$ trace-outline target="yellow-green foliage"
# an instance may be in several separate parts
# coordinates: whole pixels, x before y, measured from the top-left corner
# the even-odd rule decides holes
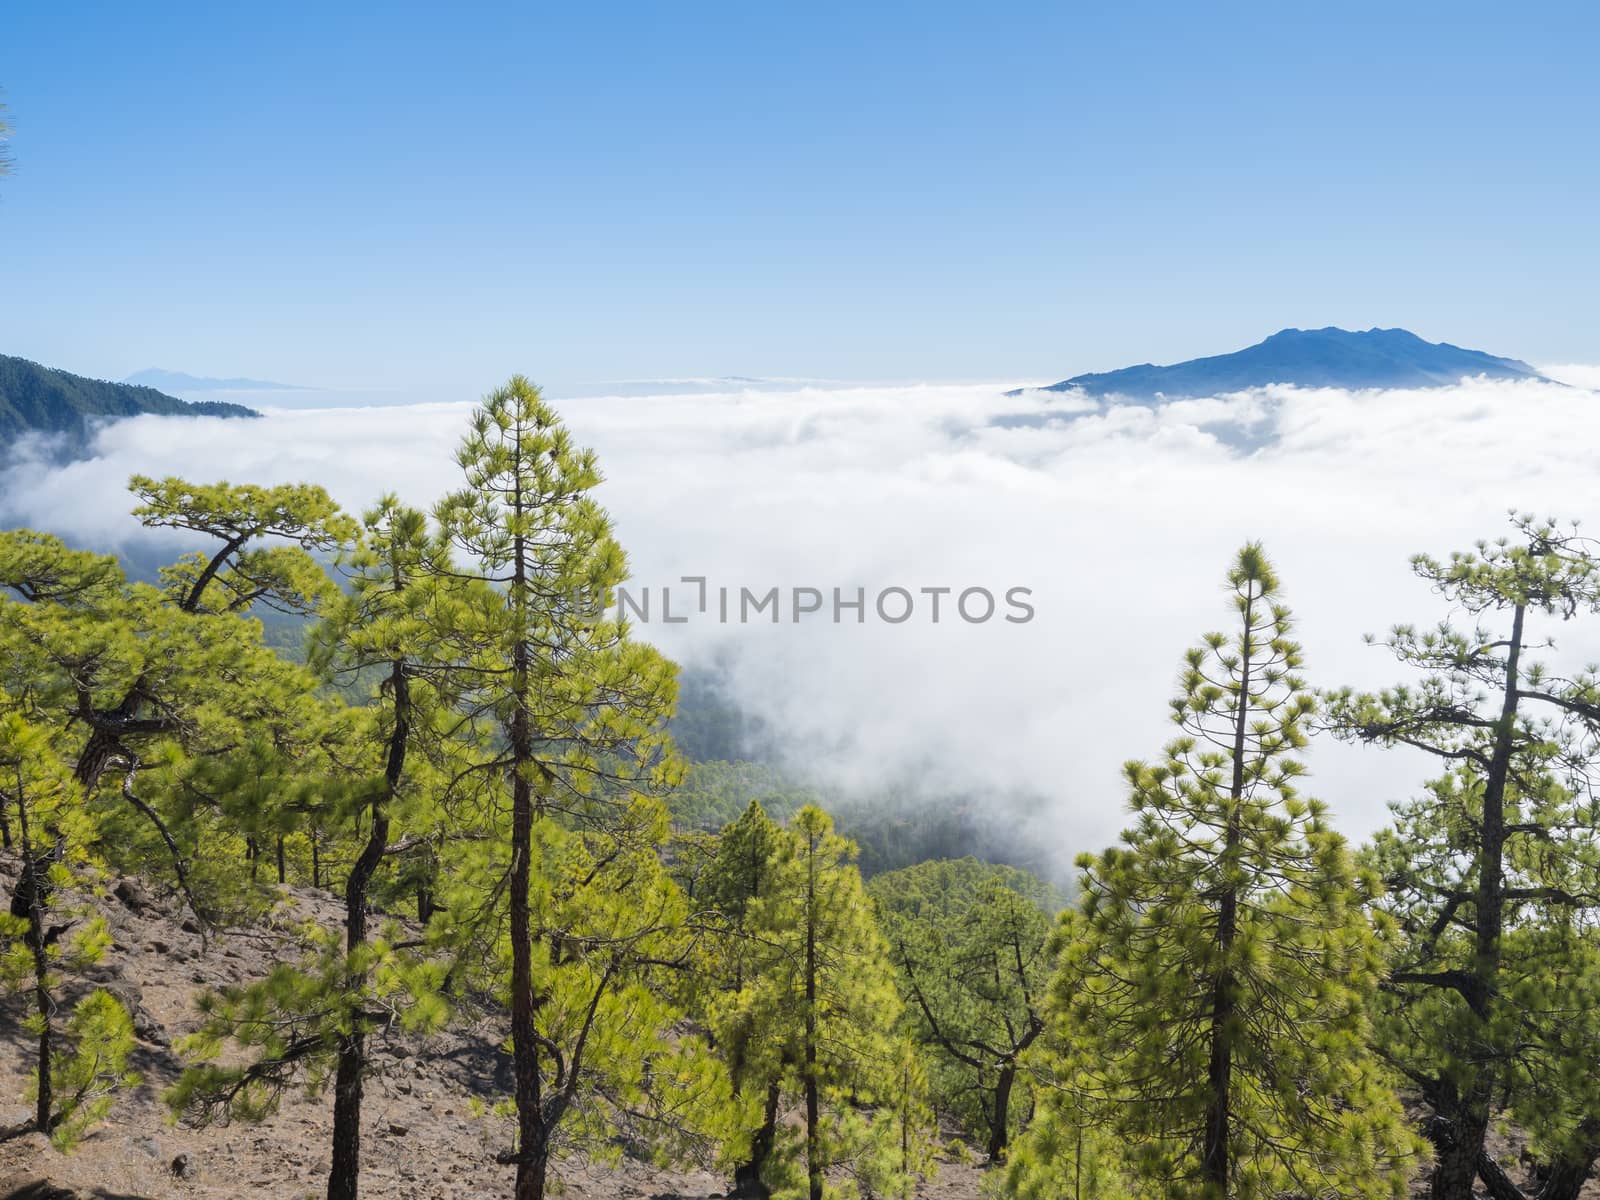
[[[1033,1124],[1015,1145],[1004,1171],[986,1177],[984,1195],[1019,1200],[1145,1200],[1156,1193],[1142,1185],[1114,1136],[1087,1121],[1085,1115],[1075,1111],[1068,1094],[1049,1090],[1042,1097]]]
[[[940,1109],[1002,1158],[1006,1139],[1020,1128],[1032,1106],[1030,1076],[1017,1068],[1021,1056],[1041,1033],[1043,1004],[1051,963],[1046,951],[1054,913],[1064,904],[1055,891],[1025,871],[967,859],[931,861],[874,877],[868,889],[875,901],[908,1004],[902,1023],[927,1047],[935,1065],[934,1086]],[[1001,1088],[1009,1089],[1003,1117],[995,1112]]]
[[[787,830],[775,826],[754,802],[744,817],[725,831],[717,862],[708,873],[708,890],[729,925],[723,990],[709,1001],[709,1020],[719,1045],[729,1054],[744,1094],[761,1096],[776,1082],[788,1106],[799,1104],[809,1077],[814,1081],[820,1100],[816,1163],[810,1163],[795,1131],[780,1130],[776,1153],[763,1167],[763,1180],[780,1196],[806,1193],[810,1169],[827,1173],[827,1187],[838,1194],[905,1195],[930,1167],[933,1124],[925,1070],[914,1049],[893,1037],[901,1006],[883,939],[853,860],[854,845],[834,833],[829,816],[813,806],[802,807]]]
[[[116,1090],[137,1085],[141,1077],[126,1066],[135,1042],[132,1018],[122,1003],[104,989],[94,991],[77,1002],[65,1026],[62,1045],[51,1057],[52,1091],[55,1098],[54,1126],[50,1131],[51,1142],[60,1150],[70,1150],[110,1111]],[[30,1096],[37,1096],[37,1073]]]
[[[1593,1065],[1600,1052],[1600,848],[1593,782],[1600,763],[1600,681],[1593,667],[1569,675],[1537,660],[1557,624],[1600,612],[1600,561],[1593,539],[1552,522],[1514,515],[1514,534],[1441,559],[1416,555],[1412,569],[1450,603],[1453,618],[1432,628],[1397,626],[1381,641],[1414,676],[1376,694],[1342,690],[1327,697],[1330,726],[1347,739],[1432,754],[1445,772],[1395,809],[1393,824],[1374,839],[1367,860],[1391,885],[1376,907],[1403,930],[1388,987],[1375,1005],[1378,1043],[1430,1106],[1450,1195],[1463,1195],[1483,1163],[1485,1135],[1503,1111],[1524,1128],[1550,1175],[1583,1179],[1600,1153],[1600,1084]]]
[[[1258,547],[1247,546],[1228,577],[1239,625],[1233,635],[1212,634],[1188,656],[1173,716],[1182,731],[1159,764],[1128,764],[1134,822],[1118,847],[1082,859],[1082,906],[1064,915],[1057,936],[1059,967],[1052,985],[1051,1075],[1071,1087],[1073,1121],[1097,1132],[1096,1146],[1114,1143],[1141,1184],[1175,1200],[1262,1200],[1288,1193],[1335,1200],[1404,1196],[1417,1146],[1401,1111],[1390,1075],[1370,1050],[1369,1008],[1384,972],[1384,941],[1392,923],[1362,911],[1376,884],[1354,870],[1344,842],[1326,823],[1321,805],[1298,794],[1296,752],[1315,703],[1297,675],[1300,660],[1274,574]],[[1226,1177],[1216,1179],[1206,1155],[1219,1120],[1226,1129]]]
[[[64,1028],[56,1028],[56,1011],[66,976],[99,962],[113,945],[109,928],[88,897],[96,878],[90,850],[93,829],[80,791],[60,761],[57,736],[24,715],[34,710],[34,698],[25,688],[16,695],[0,688],[0,798],[14,818],[22,868],[10,910],[0,915],[0,986],[9,992],[28,992],[33,1004],[23,1025],[36,1046],[36,1062],[47,1060],[46,1077],[35,1066],[30,1096],[35,1105],[34,1125],[62,1149],[72,1148],[109,1110],[116,1090],[137,1080],[125,1067],[134,1041],[131,1016],[111,994],[98,989],[78,1001]]]

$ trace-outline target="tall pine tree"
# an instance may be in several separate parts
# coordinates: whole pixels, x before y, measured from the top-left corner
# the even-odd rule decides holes
[[[1182,730],[1159,764],[1129,763],[1126,770],[1135,822],[1119,846],[1082,860],[1082,905],[1065,919],[1060,969],[1051,989],[1063,1062],[1056,1065],[1094,1129],[1125,1143],[1136,1175],[1165,1196],[1202,1200],[1250,1200],[1287,1194],[1337,1198],[1404,1196],[1412,1145],[1386,1073],[1369,1051],[1366,1011],[1383,969],[1379,942],[1361,907],[1369,882],[1355,874],[1343,841],[1325,823],[1322,805],[1298,795],[1299,750],[1316,703],[1297,674],[1301,661],[1275,575],[1259,545],[1243,547],[1227,577],[1237,624],[1232,634],[1212,633],[1187,656],[1172,717]]]
[[[516,1199],[541,1200],[562,1137],[598,1149],[609,1139],[608,1112],[658,1142],[684,1146],[731,1117],[727,1076],[694,1039],[669,1036],[680,1015],[661,973],[681,968],[688,955],[687,905],[658,855],[668,825],[660,793],[682,776],[665,729],[676,695],[675,667],[606,613],[627,566],[606,514],[591,495],[601,479],[593,452],[579,448],[534,384],[519,375],[485,399],[457,456],[467,484],[440,504],[437,519],[465,563],[446,625],[464,723],[479,737],[480,759],[459,774],[450,803],[484,834],[452,866],[451,924],[506,990],[514,1074]]]
[[[1385,643],[1421,679],[1371,695],[1344,691],[1329,698],[1329,722],[1350,740],[1423,750],[1447,769],[1419,799],[1399,807],[1395,827],[1378,838],[1372,855],[1391,888],[1386,905],[1399,917],[1408,936],[1390,979],[1383,1045],[1432,1107],[1436,1162],[1430,1186],[1435,1200],[1469,1200],[1477,1176],[1507,1200],[1521,1193],[1484,1147],[1497,1107],[1505,1100],[1534,1126],[1569,1189],[1600,1153],[1600,1132],[1588,1118],[1600,1099],[1589,1079],[1596,1044],[1581,1016],[1600,987],[1592,971],[1594,921],[1600,914],[1600,865],[1593,844],[1600,817],[1591,785],[1600,745],[1600,692],[1592,675],[1563,676],[1532,659],[1553,625],[1600,610],[1600,564],[1591,542],[1551,523],[1518,517],[1515,536],[1453,554],[1447,561],[1417,555],[1413,570],[1475,624],[1470,630],[1446,623],[1427,631],[1397,626]]]

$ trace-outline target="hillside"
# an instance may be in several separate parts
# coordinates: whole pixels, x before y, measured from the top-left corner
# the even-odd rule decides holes
[[[91,379],[12,356],[0,356],[0,445],[7,444],[30,432],[63,435],[73,448],[84,444],[93,421],[148,414],[184,416],[252,417],[260,414],[240,405],[217,402],[192,402],[179,399],[149,387]]]
[[[201,1128],[168,1122],[160,1097],[183,1065],[176,1043],[200,1024],[194,1001],[203,989],[263,976],[276,958],[295,955],[302,921],[336,928],[343,917],[340,903],[323,890],[283,887],[277,912],[260,925],[227,931],[204,945],[174,899],[136,880],[123,879],[95,904],[109,922],[116,950],[91,979],[124,1000],[133,1012],[139,1043],[132,1065],[143,1076],[140,1085],[119,1095],[110,1117],[71,1154],[60,1154],[37,1133],[0,1141],[0,1200],[167,1200],[179,1197],[218,1200],[250,1192],[290,1200],[323,1195],[328,1164],[329,1096],[291,1089],[279,1110],[261,1124],[238,1123]],[[505,1017],[491,1010],[420,1041],[395,1030],[373,1035],[374,1071],[366,1086],[363,1193],[392,1200],[498,1200],[509,1193],[511,1169],[494,1160],[512,1141],[511,1123],[484,1110],[510,1093],[510,1058],[503,1048]],[[673,1200],[721,1196],[728,1182],[714,1170],[665,1170],[625,1151],[617,1164],[570,1159],[558,1170],[568,1200],[622,1200],[647,1196]],[[0,997],[0,1129],[24,1118],[30,1043],[22,1027],[27,996]],[[952,1161],[917,1192],[925,1200],[977,1200],[981,1170]],[[16,859],[0,851],[0,890],[9,895],[15,885]]]
[[[183,1066],[178,1042],[200,1026],[195,1001],[206,988],[233,985],[263,975],[274,961],[297,953],[303,922],[333,929],[342,921],[342,906],[328,891],[282,886],[277,910],[260,924],[222,932],[203,944],[176,897],[140,880],[124,877],[93,903],[109,922],[115,953],[83,983],[110,989],[134,1014],[138,1048],[131,1064],[143,1080],[119,1095],[110,1117],[71,1153],[61,1154],[36,1133],[0,1140],[0,1200],[225,1200],[247,1191],[288,1200],[311,1200],[322,1195],[328,1159],[329,1096],[291,1088],[278,1111],[260,1124],[239,1122],[202,1128],[170,1122],[160,1098]],[[498,1200],[509,1191],[510,1169],[494,1160],[512,1138],[511,1123],[480,1108],[505,1098],[510,1086],[510,1059],[504,1048],[504,1014],[489,1010],[420,1041],[395,1029],[375,1035],[364,1122],[364,1181],[370,1195],[395,1200]],[[618,1163],[570,1158],[558,1170],[563,1195],[573,1200],[712,1200],[726,1194],[727,1180],[715,1169],[666,1169],[625,1152]],[[0,995],[0,1130],[25,1116],[31,1042],[22,1025],[28,997]],[[934,1177],[918,1185],[912,1200],[980,1200],[988,1173],[980,1166],[946,1159]],[[1500,1162],[1518,1162],[1527,1142],[1520,1130],[1498,1129],[1491,1140]],[[0,850],[0,893],[14,890],[18,860]],[[926,865],[921,872],[984,868],[969,862]],[[1580,1193],[1584,1200],[1600,1197],[1600,1187],[1592,1183]],[[1413,1196],[1425,1197],[1424,1175],[1417,1175]]]
[[[1040,390],[1061,392],[1076,391],[1095,397],[1118,397],[1141,402],[1216,395],[1275,384],[1352,389],[1385,388],[1427,388],[1453,385],[1464,378],[1481,376],[1493,379],[1543,379],[1539,372],[1523,362],[1445,343],[1431,343],[1404,329],[1347,330],[1329,327],[1315,330],[1285,329],[1256,344],[1233,353],[1199,358],[1168,365],[1141,364],[1107,372],[1077,375]]]

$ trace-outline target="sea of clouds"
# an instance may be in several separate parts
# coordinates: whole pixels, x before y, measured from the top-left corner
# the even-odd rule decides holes
[[[1376,686],[1402,677],[1386,653],[1361,641],[1399,621],[1429,624],[1451,614],[1407,568],[1412,552],[1444,553],[1508,531],[1508,507],[1565,518],[1600,517],[1596,449],[1600,440],[1600,368],[1550,368],[1568,384],[1468,381],[1449,389],[1351,392],[1281,388],[1152,406],[1110,405],[1038,392],[1005,397],[1006,384],[870,386],[738,383],[556,402],[579,439],[597,449],[607,480],[600,491],[629,553],[635,588],[653,592],[656,618],[639,630],[686,664],[717,664],[740,703],[774,729],[795,761],[834,784],[864,789],[912,784],[930,794],[987,796],[1064,854],[1111,840],[1124,821],[1121,763],[1155,755],[1173,731],[1166,715],[1184,649],[1229,618],[1222,578],[1239,544],[1259,538],[1280,569],[1314,686]],[[259,422],[136,417],[100,429],[90,458],[61,466],[23,446],[4,467],[0,516],[103,549],[155,540],[127,517],[126,477],[135,472],[251,482],[315,481],[357,512],[386,490],[424,506],[461,482],[451,454],[471,414],[471,400],[405,406],[272,410]],[[1350,835],[1368,834],[1430,771],[1420,756],[1316,742],[1310,784]],[[944,604],[938,624],[921,601],[912,620],[890,625],[871,611],[873,596],[895,586],[927,599],[921,588],[1031,588],[1032,621],[967,623]],[[697,611],[684,576],[705,577],[709,589],[815,588],[830,599],[819,615],[727,624]],[[1600,655],[1600,617],[1557,632],[1557,660],[1579,663]],[[831,589],[868,595],[867,620],[832,622]],[[683,623],[661,623],[658,596],[668,586]]]

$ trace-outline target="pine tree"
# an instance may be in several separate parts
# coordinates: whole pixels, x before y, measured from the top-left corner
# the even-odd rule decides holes
[[[772,951],[751,926],[752,906],[766,898],[774,886],[774,857],[784,836],[782,828],[767,815],[759,800],[752,799],[739,819],[724,827],[716,842],[715,852],[701,879],[701,895],[705,906],[720,918],[719,936],[708,941],[708,963],[701,969],[711,978],[712,1004],[737,995],[762,973]],[[760,1047],[752,1042],[762,1035],[749,1008],[730,1006],[717,1033],[717,1049],[727,1065],[736,1094],[760,1093],[762,1117],[750,1140],[748,1158],[735,1166],[733,1195],[761,1198],[770,1192],[763,1180],[766,1164],[775,1147],[781,1094],[781,1065],[765,1061]]]
[[[105,1115],[116,1089],[137,1083],[139,1077],[125,1068],[134,1041],[131,1017],[121,1003],[104,990],[92,990],[77,1001],[64,1029],[58,1029],[56,1016],[64,971],[79,971],[101,960],[112,942],[107,925],[87,901],[72,896],[93,884],[89,853],[94,834],[78,790],[48,731],[29,720],[30,699],[0,691],[0,792],[16,818],[20,876],[8,913],[0,914],[4,951],[0,959],[0,987],[30,990],[35,1006],[27,1024],[37,1046],[33,1083],[34,1116],[30,1122],[4,1136],[31,1129],[47,1134],[59,1148],[68,1149]]]
[[[247,616],[255,604],[305,614],[333,594],[333,585],[311,554],[343,543],[355,528],[317,487],[196,486],[174,479],[155,481],[134,477],[142,522],[213,536],[220,544],[210,555],[191,555],[163,572],[160,587],[126,581],[115,560],[71,550],[55,537],[19,530],[0,535],[0,584],[16,597],[0,606],[0,634],[16,651],[17,670],[33,681],[51,710],[46,723],[72,732],[74,772],[90,802],[102,801],[100,836],[130,854],[154,842],[202,928],[234,906],[240,892],[238,873],[224,857],[238,844],[239,819],[288,823],[293,816],[280,810],[226,809],[253,768],[275,769],[318,704],[310,678],[264,646],[260,624]],[[275,841],[286,825],[274,823],[244,830],[243,846],[253,861],[261,850],[257,833]]]
[[[1233,635],[1211,634],[1187,656],[1173,718],[1183,731],[1156,766],[1133,762],[1125,768],[1135,820],[1119,847],[1082,859],[1082,909],[1065,917],[1060,967],[1051,992],[1063,1060],[1056,1067],[1097,1130],[1126,1144],[1143,1186],[1176,1198],[1251,1200],[1288,1193],[1341,1198],[1405,1195],[1411,1144],[1387,1076],[1368,1050],[1366,1010],[1383,969],[1379,942],[1360,906],[1371,884],[1354,873],[1344,842],[1325,824],[1322,806],[1295,790],[1302,768],[1294,758],[1316,703],[1299,678],[1300,650],[1290,639],[1290,613],[1277,597],[1278,582],[1259,545],[1248,545],[1227,576],[1239,625]]]
[[[349,870],[344,893],[347,968],[340,995],[348,1008],[339,1020],[332,1153],[327,1200],[355,1200],[358,1192],[362,1090],[367,1066],[365,1035],[371,1016],[363,1010],[369,984],[368,895],[374,875],[391,849],[391,828],[397,806],[411,800],[412,838],[425,844],[437,833],[431,796],[406,795],[421,779],[436,788],[441,782],[448,740],[438,729],[452,697],[440,691],[440,681],[449,678],[435,644],[433,612],[444,602],[438,580],[451,569],[443,550],[430,538],[425,516],[387,496],[366,518],[367,543],[357,552],[351,591],[320,631],[325,669],[357,675],[365,671],[384,671],[378,691],[373,731],[381,748],[382,774],[364,789],[367,837]],[[415,758],[430,758],[436,774],[431,775]],[[413,978],[426,978],[426,972],[413,972]]]
[[[505,989],[510,1015],[518,1146],[505,1159],[516,1164],[516,1200],[540,1200],[562,1139],[597,1148],[608,1143],[607,1112],[660,1143],[682,1147],[730,1119],[727,1075],[695,1039],[668,1036],[679,1015],[664,975],[682,968],[692,951],[686,904],[657,851],[668,830],[660,793],[682,776],[664,728],[675,698],[675,667],[605,613],[627,567],[605,513],[591,496],[601,479],[593,453],[579,448],[535,386],[519,375],[484,401],[457,456],[468,485],[442,502],[436,515],[446,536],[477,572],[462,584],[444,630],[452,646],[464,717],[480,736],[481,760],[463,772],[451,805],[474,816],[482,841],[447,844],[450,924],[466,942],[489,953],[479,960]]]
[[[1013,1101],[1023,1057],[1044,1029],[1044,1001],[1050,966],[1046,950],[1052,926],[1043,904],[1058,909],[1051,890],[1023,871],[965,859],[933,861],[875,877],[868,888],[877,903],[908,1002],[908,1015],[918,1040],[939,1050],[945,1069],[940,1100],[982,1135],[990,1162],[1003,1161],[1018,1118]]]
[[[1529,658],[1545,637],[1536,628],[1600,610],[1600,565],[1591,543],[1551,523],[1518,517],[1515,535],[1442,560],[1414,557],[1414,572],[1477,624],[1473,629],[1396,627],[1385,643],[1422,680],[1372,695],[1344,691],[1329,698],[1329,720],[1336,732],[1356,741],[1418,749],[1439,759],[1447,770],[1420,799],[1398,808],[1395,827],[1378,838],[1371,855],[1390,886],[1386,907],[1396,914],[1408,936],[1392,973],[1383,1027],[1385,1047],[1435,1112],[1428,1131],[1437,1151],[1431,1184],[1434,1200],[1468,1200],[1478,1175],[1504,1199],[1521,1194],[1483,1146],[1498,1104],[1506,1096],[1555,1151],[1557,1170],[1571,1183],[1600,1154],[1600,1135],[1586,1118],[1600,1098],[1586,1081],[1597,1044],[1582,1014],[1600,989],[1591,930],[1600,906],[1600,882],[1593,836],[1600,819],[1590,785],[1600,741],[1600,693],[1591,674],[1564,679]]]
[[[439,606],[447,602],[438,583],[451,569],[421,514],[386,497],[366,518],[366,538],[349,554],[350,587],[314,634],[313,657],[327,679],[364,681],[372,687],[371,703],[354,712],[335,712],[313,739],[325,752],[314,757],[275,745],[275,769],[233,783],[227,793],[248,798],[267,774],[270,792],[284,792],[297,776],[316,781],[333,799],[326,817],[337,834],[353,834],[357,848],[344,882],[344,943],[320,934],[306,963],[280,964],[263,980],[203,997],[205,1025],[186,1047],[200,1059],[212,1059],[230,1041],[255,1051],[245,1062],[227,1066],[205,1062],[190,1068],[166,1098],[173,1109],[203,1122],[219,1115],[259,1118],[272,1111],[283,1088],[301,1077],[315,1084],[333,1072],[334,1115],[328,1200],[354,1200],[359,1189],[361,1101],[367,1064],[366,1031],[374,1022],[398,1019],[412,1032],[433,1028],[443,1019],[442,966],[397,948],[394,928],[372,938],[368,914],[370,886],[386,855],[437,837],[440,819],[436,801],[451,768],[450,741],[440,730],[452,720],[439,680],[449,677],[433,632]],[[397,823],[403,840],[391,839]]]
[[[828,1171],[837,1168],[879,1190],[898,1188],[895,1063],[894,1025],[901,1007],[886,949],[854,863],[855,846],[835,833],[829,816],[809,805],[799,811],[768,857],[760,889],[746,889],[743,934],[755,947],[744,986],[714,1002],[710,1018],[719,1046],[737,1046],[743,1080],[754,1090],[768,1091],[767,1115],[757,1141],[773,1128],[782,1094],[796,1095],[803,1113],[804,1194],[822,1200]],[[762,1185],[781,1194],[791,1191],[780,1157],[764,1156]],[[876,1118],[872,1110],[881,1104],[888,1119]]]

